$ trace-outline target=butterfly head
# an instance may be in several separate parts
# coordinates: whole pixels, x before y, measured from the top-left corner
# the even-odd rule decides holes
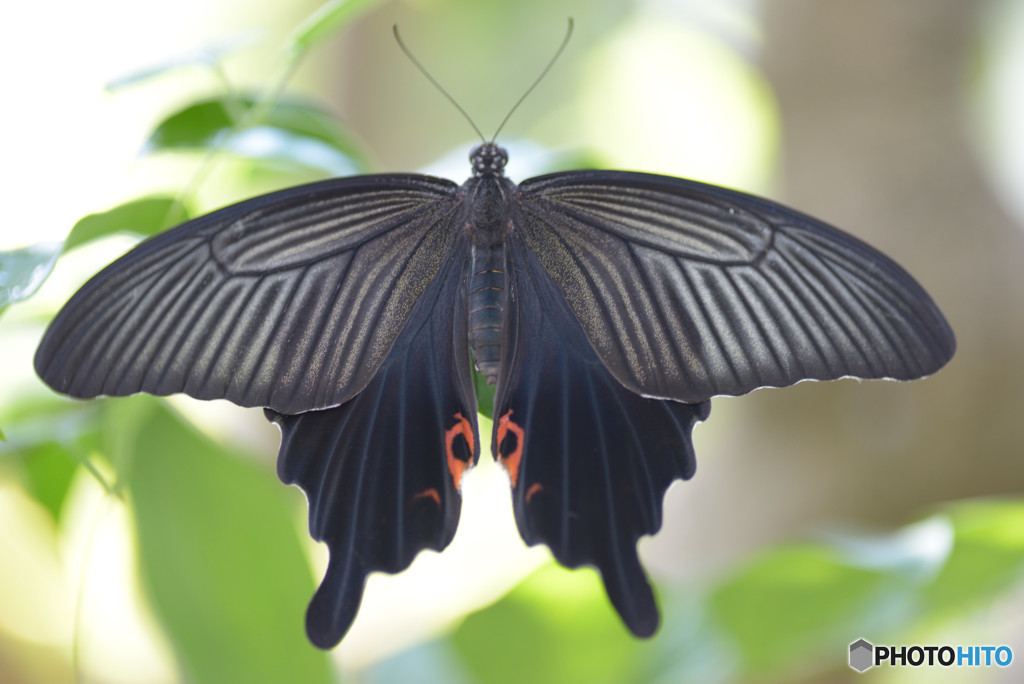
[[[502,176],[504,168],[508,160],[508,155],[505,149],[490,141],[474,148],[470,154],[470,160],[472,164],[474,177],[497,176]]]

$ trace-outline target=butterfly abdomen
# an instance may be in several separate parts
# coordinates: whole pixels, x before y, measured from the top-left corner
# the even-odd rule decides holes
[[[510,213],[510,197],[515,190],[515,185],[501,174],[508,154],[495,144],[485,144],[474,150],[471,156],[475,175],[462,186],[461,191],[466,198],[466,223],[471,243],[471,265],[468,301],[468,328],[469,344],[477,369],[491,385],[496,383],[500,368],[503,333],[506,280],[506,260],[504,242],[512,223]]]
[[[484,248],[474,245],[468,300],[468,322],[469,342],[477,369],[492,385],[496,381],[500,365],[502,333],[504,320],[505,272],[504,248],[501,243]]]

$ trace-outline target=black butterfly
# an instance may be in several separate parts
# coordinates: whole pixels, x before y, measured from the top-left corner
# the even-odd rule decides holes
[[[569,171],[514,183],[503,176],[507,152],[487,142],[471,152],[473,176],[464,184],[413,174],[357,176],[286,189],[227,207],[144,242],[90,280],[57,315],[35,355],[35,369],[51,387],[76,397],[177,393],[262,407],[283,432],[278,468],[282,481],[299,484],[309,496],[311,536],[328,544],[331,563],[306,615],[309,638],[323,649],[338,643],[354,620],[368,572],[400,572],[423,548],[444,549],[454,535],[460,512],[460,479],[481,453],[472,365],[497,386],[491,449],[510,476],[516,521],[526,544],[546,543],[564,566],[596,565],[613,604],[632,633],[647,637],[658,628],[658,609],[636,552],[637,539],[660,529],[662,496],[672,480],[694,475],[691,428],[709,415],[711,396],[744,394],[756,388],[843,377],[912,379],[934,373],[954,354],[954,334],[929,295],[893,261],[843,232],[769,200],[677,178],[617,171]]]

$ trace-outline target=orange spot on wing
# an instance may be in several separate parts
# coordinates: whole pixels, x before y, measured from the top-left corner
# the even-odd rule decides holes
[[[433,488],[429,488],[413,495],[413,501],[426,498],[432,499],[439,507],[441,504],[441,500],[439,492]]]
[[[469,448],[471,459],[475,449],[473,432],[470,422],[459,412],[454,415],[457,423],[445,431],[445,444],[447,464],[456,488],[460,488],[463,473],[471,464],[456,457],[453,450],[454,439],[460,435],[464,438]]]
[[[516,436],[516,447],[514,451],[500,456],[502,462],[509,474],[512,486],[516,487],[524,441],[524,429],[519,425],[510,419],[512,412],[511,408],[499,420],[497,431],[497,442],[499,454],[502,442],[510,431]]]
[[[526,493],[525,498],[526,503],[529,503],[531,498],[537,493],[543,490],[543,486],[539,482],[535,482],[535,483],[531,485]]]

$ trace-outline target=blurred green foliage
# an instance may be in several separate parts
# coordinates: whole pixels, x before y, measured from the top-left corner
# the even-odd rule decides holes
[[[10,305],[29,297],[37,290],[54,266],[59,252],[59,245],[38,244],[24,248],[0,252],[0,315]]]
[[[553,565],[541,569],[497,603],[468,617],[451,635],[433,644],[431,649],[417,648],[375,667],[373,681],[398,682],[415,668],[451,663],[452,676],[480,682],[555,682],[785,681],[844,662],[846,645],[863,635],[911,644],[909,635],[939,629],[1019,587],[1024,574],[1024,499],[1006,499],[955,503],[919,522],[893,532],[778,545],[752,557],[706,587],[676,587],[662,600],[667,609],[662,631],[650,642],[630,639],[609,606],[595,572],[572,572]]]
[[[66,252],[76,247],[107,236],[124,232],[141,237],[148,237],[156,234],[167,228],[189,219],[192,214],[179,199],[168,195],[154,195],[130,201],[103,212],[88,215],[79,220],[73,227],[64,243],[63,250]]]
[[[361,675],[373,682],[625,682],[678,681],[684,677],[708,681],[746,681],[834,669],[845,660],[844,645],[865,633],[898,641],[969,615],[1020,585],[1024,572],[1024,499],[953,503],[904,531],[884,535],[786,544],[769,548],[702,586],[662,586],[666,622],[656,638],[640,642],[629,636],[609,606],[595,572],[544,567],[494,604],[467,616],[449,633],[368,667]],[[124,497],[136,533],[138,570],[148,603],[186,682],[335,681],[328,657],[306,643],[301,615],[315,587],[304,551],[304,530],[295,524],[296,496],[277,482],[272,471],[201,433],[161,400],[134,398],[111,403],[27,402],[3,410],[9,442],[0,446],[3,486],[18,486],[58,523],[74,480],[83,467],[93,473],[110,496]],[[319,104],[279,96],[295,61],[374,3],[331,1],[293,34],[280,77],[263,91],[199,97],[161,119],[145,146],[148,154],[200,153],[204,169],[224,153],[239,156],[255,167],[271,163],[322,174],[363,171],[369,165],[346,126]],[[178,195],[147,195],[78,221],[63,247],[66,251],[118,232],[150,236],[193,215],[192,184]],[[31,295],[52,268],[60,249],[40,247],[0,254],[0,310]],[[263,147],[239,142],[255,129],[265,135]],[[914,554],[914,542],[928,551]]]
[[[111,429],[129,430],[134,437],[121,446],[127,455],[124,480],[137,530],[140,570],[154,608],[178,654],[188,679],[199,682],[330,682],[331,676],[326,655],[309,644],[301,628],[305,604],[315,589],[292,518],[295,491],[283,488],[271,472],[211,441],[156,400],[140,397],[129,400],[143,405],[118,415],[132,424]]]
[[[365,170],[357,149],[335,117],[314,103],[297,100],[267,102],[264,106],[259,94],[231,94],[192,103],[167,117],[156,126],[146,145],[148,152],[215,150],[253,159],[266,160],[308,168],[330,175],[348,175]]]

